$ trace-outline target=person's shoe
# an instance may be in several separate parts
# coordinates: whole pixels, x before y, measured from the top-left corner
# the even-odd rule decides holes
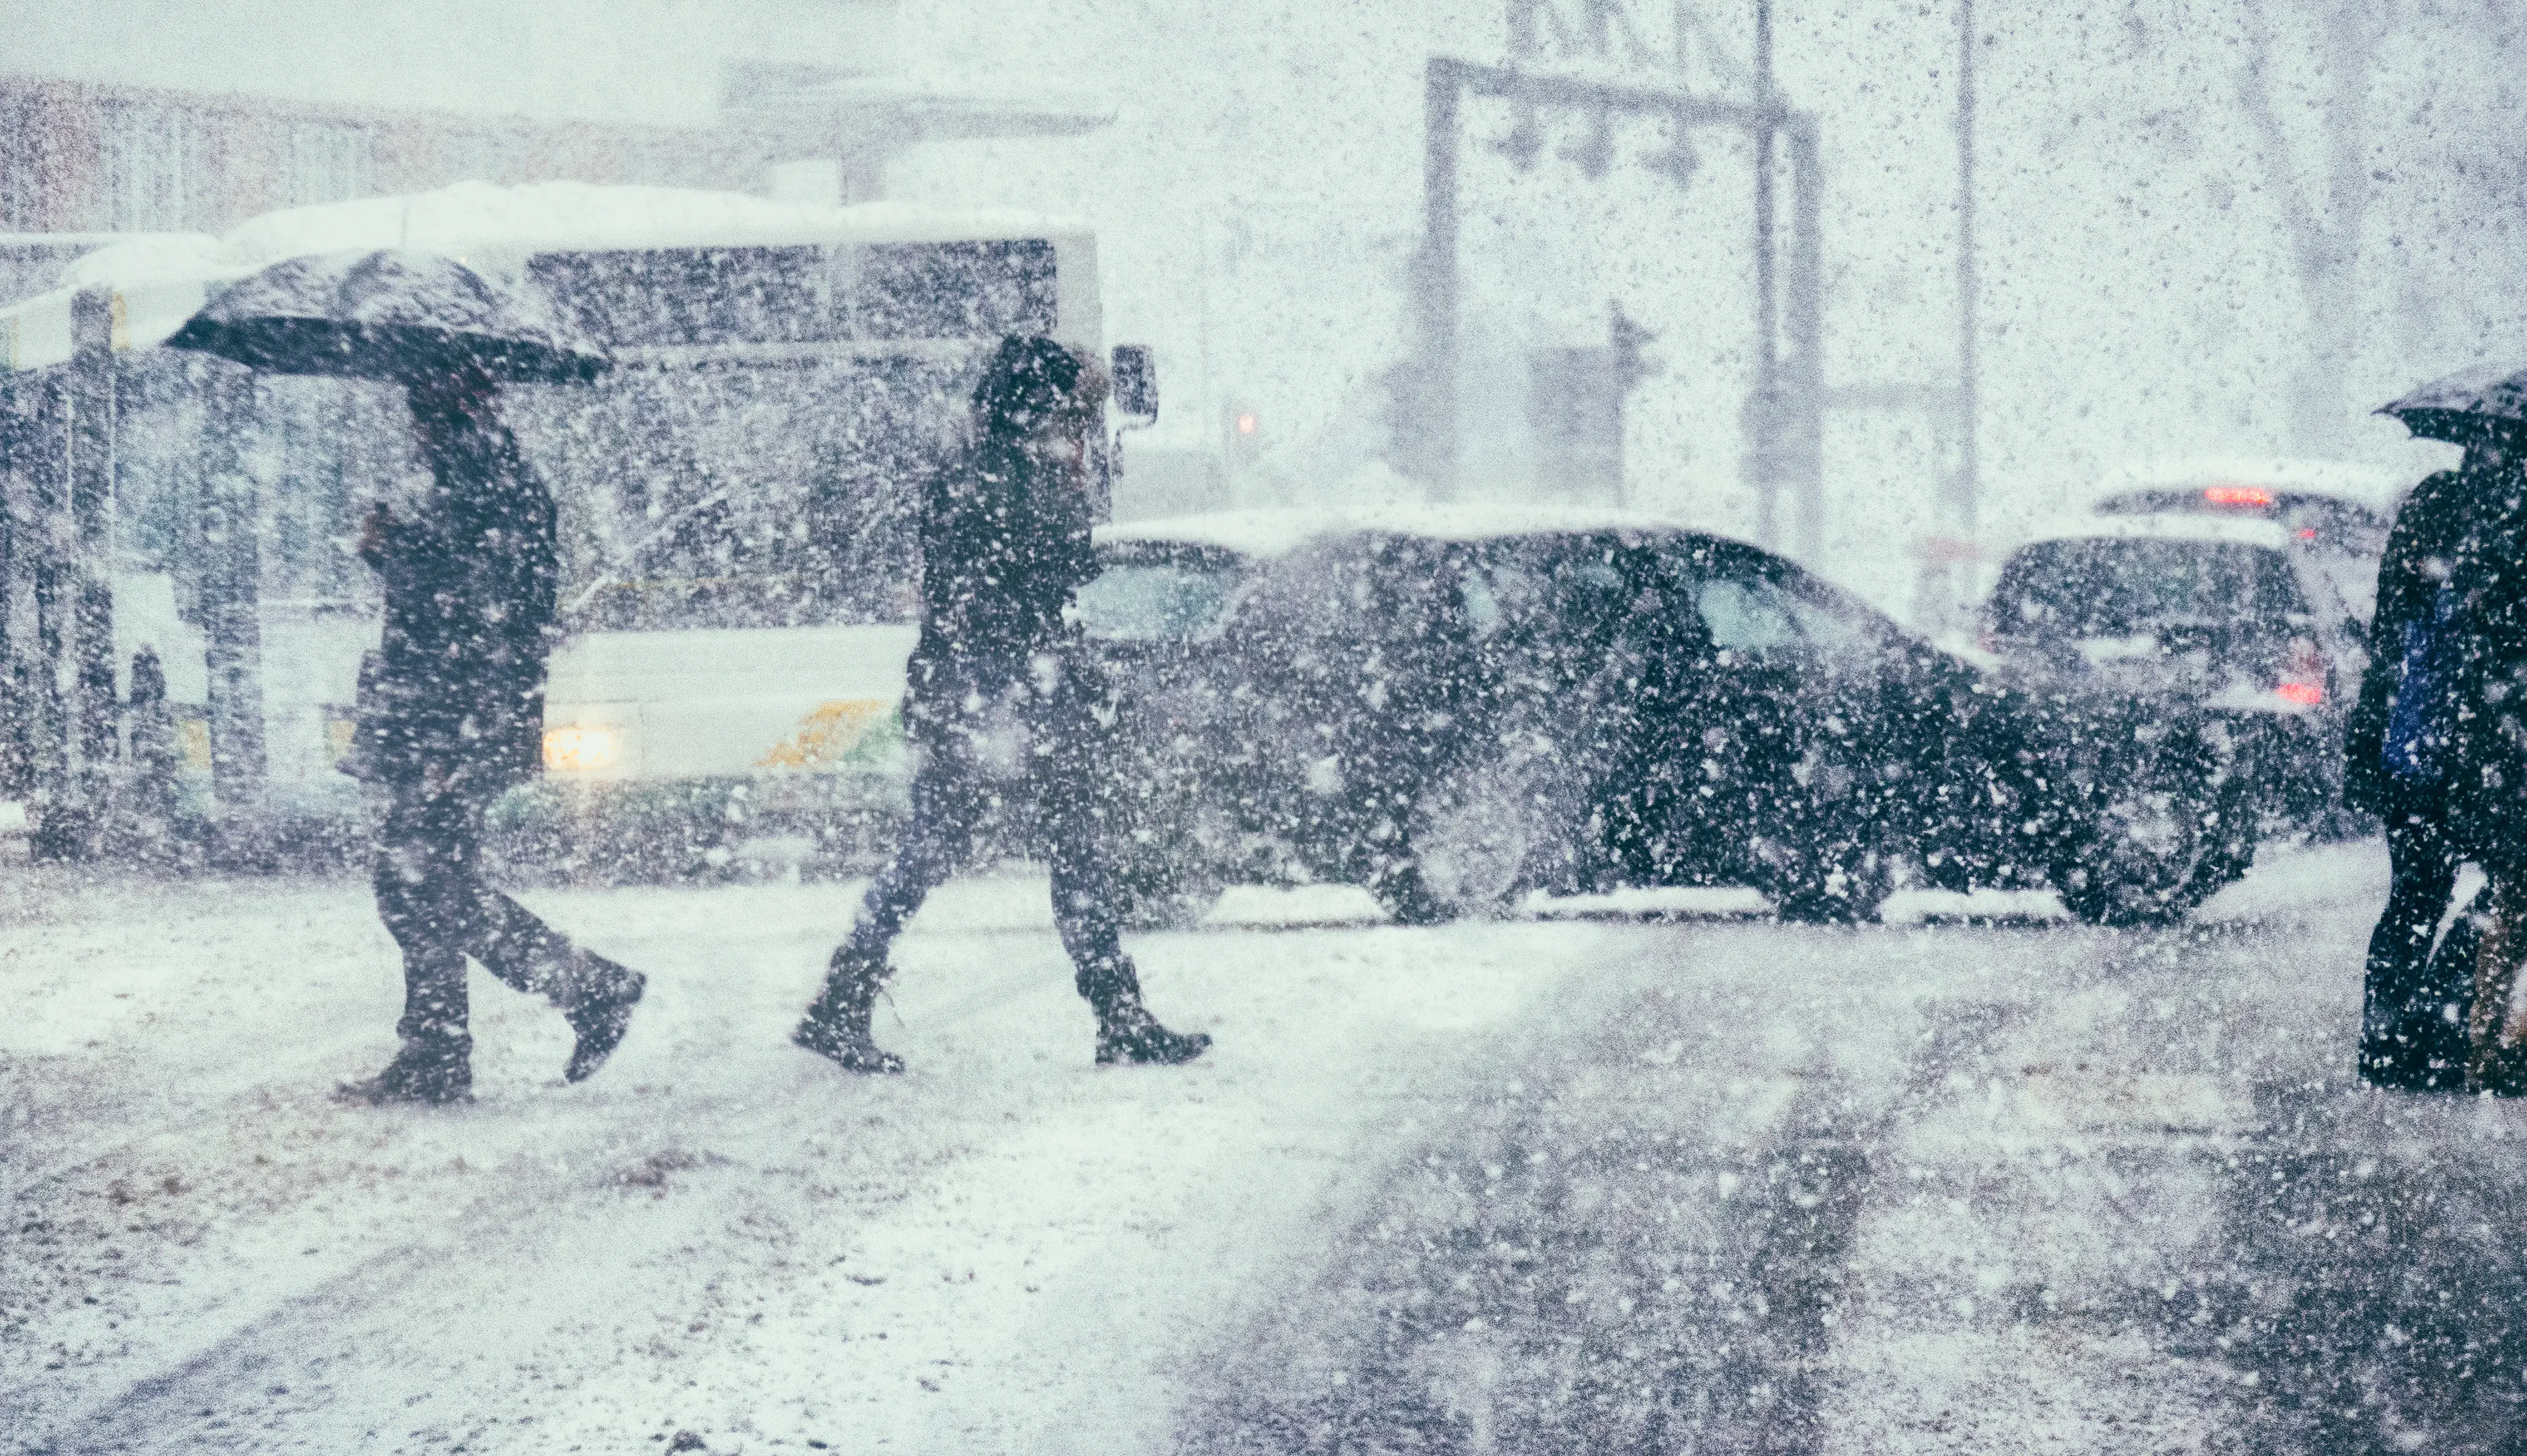
[[[349,1105],[383,1106],[403,1104],[443,1105],[471,1102],[470,1036],[408,1038],[386,1068],[367,1079],[339,1084],[333,1095],[335,1101]]]
[[[871,1024],[874,998],[887,971],[883,962],[836,951],[823,988],[792,1034],[793,1044],[828,1059],[849,1072],[887,1076],[903,1072],[903,1061],[874,1044]]]
[[[1202,1032],[1182,1033],[1168,1029],[1138,1003],[1099,1016],[1095,1059],[1098,1066],[1147,1066],[1179,1065],[1195,1060],[1212,1045],[1211,1035]]]
[[[591,980],[603,987],[564,1014],[578,1038],[563,1074],[566,1083],[582,1081],[596,1072],[620,1043],[628,1028],[633,1010],[645,990],[645,977],[592,953],[582,952]]]

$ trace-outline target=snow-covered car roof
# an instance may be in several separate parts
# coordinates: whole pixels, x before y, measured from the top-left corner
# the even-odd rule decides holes
[[[2012,552],[2048,541],[2089,539],[2149,539],[2247,545],[2280,551],[2292,549],[2291,532],[2279,523],[2259,517],[2178,513],[2126,516],[2061,518],[2047,523],[2031,532]]]
[[[2093,486],[2089,499],[2092,507],[2118,496],[2141,490],[2189,490],[2235,486],[2336,499],[2360,506],[2382,516],[2390,516],[2416,480],[2406,472],[2337,461],[2240,457],[2192,457],[2132,464],[2109,472]]]
[[[1250,509],[1119,524],[1098,527],[1097,540],[1108,543],[1150,542],[1215,546],[1258,558],[1278,557],[1325,536],[1360,533],[1386,533],[1448,540],[1480,540],[1526,534],[1608,531],[1677,532],[1687,529],[1676,522],[1646,514],[1599,508],[1541,505],[1458,504],[1450,505],[1390,505],[1352,510]]]

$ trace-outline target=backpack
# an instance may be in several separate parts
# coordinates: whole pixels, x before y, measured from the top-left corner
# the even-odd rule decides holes
[[[2462,645],[2459,597],[2452,583],[2441,584],[2427,613],[2403,625],[2401,670],[2391,703],[2381,750],[2383,766],[2390,776],[2411,782],[2440,782],[2449,776],[2458,718]]]

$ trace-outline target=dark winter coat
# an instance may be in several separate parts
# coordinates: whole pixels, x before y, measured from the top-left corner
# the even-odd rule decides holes
[[[2441,583],[2449,580],[2464,543],[2470,517],[2466,479],[2450,470],[2424,478],[2401,504],[2387,540],[2378,577],[2375,612],[2368,633],[2368,664],[2347,724],[2345,799],[2354,807],[2383,814],[2391,787],[2383,761],[2390,709],[2403,671],[2405,628],[2430,616]]]
[[[1038,455],[1017,438],[987,434],[954,466],[934,477],[925,489],[920,527],[923,610],[920,636],[912,658],[912,687],[917,706],[930,680],[1015,679],[1038,653],[1058,652],[1069,658],[1075,630],[1064,622],[1076,589],[1097,574],[1092,539],[1093,508],[1083,469],[1068,462]]]
[[[508,429],[486,413],[466,418],[441,458],[431,461],[434,484],[412,520],[391,519],[362,552],[382,577],[386,616],[381,648],[363,668],[359,759],[364,773],[387,782],[416,781],[432,772],[490,794],[534,777],[541,769],[546,667],[557,617],[558,563],[554,505],[543,483],[525,464]]]
[[[2458,723],[2450,806],[2452,834],[2460,852],[2500,876],[2527,872],[2527,470],[2513,464],[2496,471],[2468,472],[2462,479],[2473,521],[2455,554],[2451,580],[2456,588],[2456,619],[2464,645],[2457,679]]]

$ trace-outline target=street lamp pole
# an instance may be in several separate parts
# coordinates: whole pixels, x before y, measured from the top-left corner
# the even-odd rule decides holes
[[[1755,437],[1749,442],[1756,459],[1759,538],[1767,547],[1779,547],[1779,503],[1781,481],[1779,407],[1778,306],[1776,271],[1776,193],[1774,174],[1774,112],[1777,104],[1774,75],[1772,0],[1755,0],[1754,105],[1760,122],[1755,129],[1754,207],[1757,355],[1755,389],[1747,423]]]
[[[1959,41],[1956,126],[1958,169],[1958,241],[1956,285],[1958,290],[1958,456],[1953,527],[1965,539],[1972,540],[1979,530],[1979,395],[1977,242],[1976,235],[1976,89],[1975,0],[1958,0]]]

